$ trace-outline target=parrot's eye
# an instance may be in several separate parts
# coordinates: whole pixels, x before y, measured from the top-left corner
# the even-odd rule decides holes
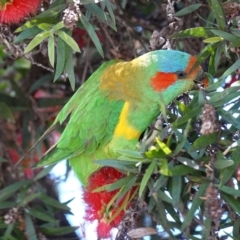
[[[180,77],[180,79],[185,77],[186,75],[187,74],[183,71],[177,71],[176,74],[179,79]]]

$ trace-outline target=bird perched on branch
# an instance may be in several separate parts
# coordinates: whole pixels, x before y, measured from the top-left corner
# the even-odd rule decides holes
[[[108,159],[116,159],[120,154],[116,151],[120,149],[136,150],[138,141],[140,136],[160,113],[160,101],[164,101],[164,104],[168,104],[175,98],[181,94],[193,88],[195,81],[203,80],[203,69],[199,66],[192,68],[196,62],[196,58],[186,53],[173,50],[157,50],[145,54],[129,62],[118,60],[113,60],[105,63],[93,73],[91,77],[80,87],[60,112],[56,118],[51,128],[59,123],[61,124],[69,117],[68,123],[59,140],[42,158],[37,165],[38,167],[54,163],[68,158],[75,173],[85,188],[88,189],[88,185],[91,185],[91,176],[100,170],[101,166],[97,164],[94,160]],[[98,186],[95,182],[93,186]],[[108,173],[103,171],[105,175]],[[108,184],[110,180],[106,180]]]

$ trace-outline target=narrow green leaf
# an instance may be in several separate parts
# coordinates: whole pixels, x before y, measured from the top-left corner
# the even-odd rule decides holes
[[[183,124],[185,124],[188,120],[193,118],[197,116],[199,114],[202,107],[203,106],[197,106],[197,107],[185,114],[181,117],[176,120],[172,125],[176,128],[182,125]]]
[[[173,168],[171,169],[170,170],[172,174],[172,176],[182,176],[186,175],[190,173],[193,173],[193,169],[192,168],[185,165],[178,165]]]
[[[194,69],[204,61],[205,61],[205,59],[212,55],[214,55],[217,47],[217,43],[211,43],[209,44],[203,48],[199,54],[198,55],[197,61],[195,63],[192,67],[192,69]]]
[[[133,182],[129,182],[129,184],[122,188],[115,203],[115,204],[119,204],[119,203],[124,195],[125,196],[124,199],[123,203],[121,205],[113,215],[111,216],[110,221],[110,222],[114,220],[124,209],[124,212],[127,208],[127,207],[133,198],[135,197],[138,190],[138,188],[136,188],[133,192],[131,196],[129,191],[132,187],[134,182],[134,180],[133,178]],[[107,207],[107,211],[109,211],[109,204]]]
[[[198,9],[203,5],[201,4],[193,4],[191,5],[190,5],[182,9],[175,14],[176,17],[180,17],[190,13],[197,10]]]
[[[152,161],[150,159],[140,160],[136,158],[132,158],[127,156],[121,155],[123,156],[118,157],[117,160],[126,161],[130,163],[130,162],[135,163],[140,163],[138,162],[144,163],[148,163]]]
[[[214,66],[215,69],[214,74],[214,76],[217,71],[218,67],[220,63],[221,57],[222,59],[222,55],[224,44],[222,43],[220,43],[217,48],[215,55]]]
[[[234,199],[236,198],[231,195],[221,192],[221,195],[228,206],[230,206],[233,210],[234,211],[239,214],[240,214],[240,208],[239,199]]]
[[[134,166],[132,162],[123,161],[119,160],[112,160],[108,159],[110,160],[97,160],[93,161],[100,165],[113,167],[114,168],[122,170],[129,172],[133,172],[137,173],[137,168],[133,169],[130,167]]]
[[[181,229],[183,230],[189,225],[192,220],[197,209],[200,208],[201,205],[203,201],[200,197],[203,197],[207,188],[209,184],[205,184],[207,183],[201,185],[194,198],[192,204],[190,208],[187,212],[186,216],[184,218],[183,225],[182,223]]]
[[[29,52],[42,42],[45,41],[43,40],[50,36],[51,32],[49,31],[44,31],[44,32],[37,34],[28,45],[25,49],[24,51],[24,55],[25,54]]]
[[[152,148],[152,149],[146,152],[145,151],[145,156],[150,159],[159,158],[163,158],[167,156],[167,155],[162,149]]]
[[[128,176],[117,181],[113,183],[102,186],[97,188],[92,191],[94,192],[109,191],[111,191],[122,188],[124,186],[134,177],[131,175],[129,176]]]
[[[114,24],[115,25],[116,25],[115,16],[113,12],[112,2],[111,4],[109,0],[107,0],[105,1],[107,8],[107,9]]]
[[[185,38],[194,37],[198,38],[201,37],[206,38],[214,36],[214,34],[210,31],[214,28],[212,28],[196,27],[194,28],[190,28],[179,32],[172,35],[171,38]]]
[[[15,207],[16,207],[17,203],[15,202],[8,201],[6,202],[1,202],[0,205],[0,209],[9,209]]]
[[[75,76],[74,71],[73,60],[73,56],[71,51],[69,51],[67,55],[67,60],[65,68],[66,73],[70,83],[72,89],[74,92],[75,86]]]
[[[215,63],[214,63],[216,51],[212,54],[211,54],[209,59],[208,66],[208,72],[213,75],[215,74]]]
[[[116,182],[112,184],[107,189],[107,191],[112,191],[118,189],[119,189],[124,186],[128,184],[131,181],[133,181],[132,179],[134,178],[134,184],[136,181],[136,176],[132,175],[131,175],[129,176],[128,176],[124,178],[123,178]]]
[[[215,164],[213,164],[216,169],[224,169],[229,167],[233,165],[235,163],[231,160],[217,160],[217,161],[213,163]]]
[[[128,191],[127,193],[122,204],[121,203],[120,207],[118,207],[115,213],[111,216],[110,221],[114,221],[112,220],[115,219],[123,210],[127,208],[127,206],[130,201],[130,194]]]
[[[26,206],[28,203],[39,197],[42,193],[38,192],[39,193],[34,193],[30,195],[28,195],[17,205],[20,207]]]
[[[41,220],[57,224],[58,222],[58,220],[56,219],[47,212],[43,211],[43,209],[40,211],[36,209],[33,209],[29,210],[29,213],[34,217]]]
[[[230,75],[240,67],[240,58],[238,58],[238,60],[226,70],[220,78],[221,79],[225,78]]]
[[[45,23],[41,23],[37,25],[38,27],[39,28],[44,31],[50,31],[52,29],[53,25],[54,24]]]
[[[52,31],[53,29],[53,32],[57,31],[63,28],[64,28],[64,24],[63,21],[60,21],[60,22],[53,26]]]
[[[57,227],[53,228],[47,227],[42,227],[40,228],[41,232],[47,235],[60,235],[67,234],[73,232],[79,228],[79,226],[75,227]]]
[[[220,110],[219,111],[219,115],[221,115],[223,119],[227,121],[229,125],[230,124],[231,124],[238,129],[240,129],[240,124],[239,117],[235,118],[232,112],[230,112],[226,111],[222,109]],[[237,92],[236,95],[234,93],[232,94],[235,95],[235,98],[238,97],[239,97],[239,92]],[[236,113],[235,111],[234,113]]]
[[[164,101],[164,98],[162,92],[161,93],[160,91],[159,96],[160,99],[158,103],[159,103],[160,111],[166,123],[167,122],[168,122],[166,110],[166,105]]]
[[[50,172],[53,168],[54,166],[55,168],[55,165],[51,165],[49,166],[48,166],[44,168],[34,177],[34,181],[36,181],[44,177],[50,173]]]
[[[181,102],[176,100],[173,100],[174,103],[178,106],[179,112],[182,116],[183,115],[190,111],[190,110],[189,106],[188,106]]]
[[[224,169],[222,175],[221,179],[220,186],[222,186],[232,177],[236,170],[238,165],[239,164],[235,163],[229,167]]]
[[[212,37],[210,38],[204,39],[203,42],[208,43],[214,43],[218,42],[223,41],[223,38],[221,37]]]
[[[54,78],[54,83],[57,80],[62,73],[64,69],[65,65],[66,58],[65,53],[65,42],[60,38],[58,38],[57,45],[57,59],[56,70]]]
[[[46,204],[51,206],[55,208],[62,209],[68,211],[71,209],[64,203],[61,203],[55,199],[51,197],[47,196],[47,195],[42,193],[39,197],[39,199],[45,203]]]
[[[87,21],[85,16],[83,15],[81,15],[80,21],[81,21],[84,27],[88,33],[91,39],[95,45],[99,53],[103,58],[104,56],[104,55],[102,47],[98,37],[92,25]]]
[[[223,186],[219,188],[221,191],[226,193],[230,195],[233,195],[235,197],[240,197],[240,191],[237,189],[235,189],[231,187],[225,186]]]
[[[85,8],[98,18],[98,19],[104,23],[105,23],[109,26],[114,30],[116,31],[116,27],[114,22],[100,7],[96,4],[89,4],[85,5]]]
[[[1,188],[0,195],[0,202],[1,202],[7,199],[15,193],[15,192],[24,187],[26,187],[32,182],[28,180],[22,180],[20,181],[15,183],[10,185],[11,186],[6,187],[2,189]]]
[[[35,27],[33,26],[37,26],[39,24],[48,22],[46,23],[50,24],[50,23],[54,25],[54,23],[55,25],[57,20],[51,17],[40,18],[36,18],[39,16],[36,16],[36,17],[28,21],[24,24],[15,30],[15,34],[16,33]]]
[[[81,52],[78,45],[74,39],[66,33],[64,31],[60,30],[59,30],[55,32],[61,39],[75,51],[77,52]]]
[[[153,191],[157,192],[159,189],[166,185],[169,178],[170,177],[163,176],[165,175],[160,175],[157,180],[154,184],[153,188],[155,189]]]
[[[214,132],[214,133],[206,135],[201,136],[194,142],[189,150],[191,152],[193,152],[199,150],[212,144],[216,142],[217,142],[218,138],[218,132]]]
[[[179,143],[177,145],[173,154],[176,155],[181,152],[186,142],[188,135],[188,133],[190,129],[191,119],[189,119],[182,135],[182,138],[181,138]]]
[[[37,234],[32,220],[30,215],[26,212],[25,213],[25,233],[28,239],[34,240],[38,240]]]
[[[161,200],[160,196],[157,195],[157,199],[155,199],[158,211],[157,212],[157,216],[155,215],[156,220],[161,223],[161,225],[168,234],[172,237],[173,237],[173,235],[171,231],[170,232],[171,227],[170,222],[167,218],[167,213],[166,215],[165,207],[162,201]]]
[[[173,206],[178,209],[180,208],[182,203],[181,198],[181,194],[183,185],[182,182],[183,184],[182,177],[180,176],[174,176],[171,178],[171,182],[170,193],[172,198]]]
[[[224,12],[222,7],[222,3],[218,0],[211,0],[211,4],[212,6],[211,8],[214,13],[218,26],[221,30],[227,29],[226,28],[226,21]]]
[[[229,45],[229,49],[234,48],[236,48],[240,46],[240,41],[236,42],[231,42]]]
[[[172,176],[172,174],[170,170],[169,169],[168,163],[168,159],[164,158],[160,158],[159,161],[158,166],[159,164],[160,168],[159,172],[163,175],[168,176]]]
[[[8,224],[6,227],[6,231],[5,231],[3,236],[2,236],[1,240],[6,240],[7,238],[7,240],[11,237],[10,233],[11,234],[14,228],[15,223],[10,223],[12,224]]]
[[[232,234],[233,232],[233,238],[234,236],[236,240],[238,240],[239,236],[240,222],[240,218],[234,220],[233,229]]]
[[[54,41],[54,37],[51,35],[48,40],[48,55],[50,63],[52,66],[53,67],[54,67],[55,57],[55,48]]]
[[[210,31],[214,32],[213,33],[224,39],[233,43],[239,43],[240,39],[240,37],[237,36],[233,34],[219,30],[214,30],[216,29]]]
[[[230,95],[230,94],[234,93],[234,94],[238,91],[239,87],[230,87],[220,92],[218,91],[214,92],[209,94],[210,98],[210,100],[209,101],[214,104],[215,102],[219,102],[221,100],[226,100],[224,99]]]
[[[141,152],[128,150],[117,150],[117,152],[123,155],[128,156],[132,158],[141,159],[143,159],[143,154]]]
[[[234,162],[235,163],[231,166],[223,170],[222,176],[221,177],[221,181],[219,185],[220,187],[224,186],[233,175],[235,172],[237,168],[239,163],[240,163],[240,147],[237,147],[233,152],[231,158]]]
[[[168,203],[173,204],[173,200],[163,191],[159,189],[157,192],[158,198],[159,198],[164,201]]]
[[[139,197],[141,197],[145,188],[147,185],[149,179],[153,173],[156,165],[156,161],[154,160],[152,160],[151,164],[150,164],[145,173],[140,185],[139,193]]]
[[[36,19],[47,18],[51,17],[51,18],[55,17],[59,14],[62,13],[63,10],[66,9],[66,3],[62,4],[59,4],[55,6],[52,4],[51,4],[49,9],[39,14],[34,18]]]
[[[124,186],[121,189],[117,197],[115,204],[118,205],[119,203],[125,195],[130,193],[129,191],[132,189],[135,184],[137,180],[138,176],[134,175],[136,176],[133,176],[131,180]],[[137,187],[136,190],[134,193],[136,193],[138,189]],[[134,196],[131,196],[131,198],[134,198]],[[129,196],[130,198],[130,195]]]
[[[210,217],[206,217],[206,219],[204,221],[204,228],[202,230],[202,239],[209,239],[210,233],[211,233],[212,225],[212,219]]]
[[[105,1],[100,1],[100,5],[102,9],[103,10],[104,10],[106,6],[106,1],[108,0],[103,0]]]
[[[42,33],[42,30],[36,26],[33,27],[28,29],[27,29],[19,34],[14,40],[13,43],[17,43],[24,40],[32,37],[40,33],[41,31]]]
[[[170,155],[172,152],[172,150],[163,142],[159,140],[161,139],[157,138],[156,137],[156,141],[159,147],[166,155]]]
[[[198,170],[200,169],[199,165],[195,163],[196,162],[192,160],[184,157],[177,157],[176,160],[177,160],[183,164],[190,167],[195,169]]]

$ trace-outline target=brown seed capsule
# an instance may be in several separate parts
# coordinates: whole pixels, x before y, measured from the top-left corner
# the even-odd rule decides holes
[[[240,4],[236,2],[232,2],[228,1],[224,3],[223,4],[223,9],[228,20],[236,17],[239,16],[240,12]]]
[[[71,3],[67,6],[69,7],[63,11],[64,13],[62,20],[66,28],[73,30],[75,27],[76,29],[78,18],[79,20],[80,9],[78,4],[76,3]]]
[[[216,112],[214,108],[211,104],[207,103],[206,103],[203,108],[202,111],[203,112],[200,118],[202,120],[202,124],[200,132],[202,135],[206,135],[210,134],[214,132],[218,129],[218,126],[216,116]]]
[[[212,220],[215,224],[215,226],[218,226],[218,224],[221,218],[223,211],[222,206],[222,202],[220,198],[219,197],[219,192],[218,188],[213,184],[215,183],[210,183],[209,187],[207,188],[206,195],[205,207],[207,215],[212,218]]]

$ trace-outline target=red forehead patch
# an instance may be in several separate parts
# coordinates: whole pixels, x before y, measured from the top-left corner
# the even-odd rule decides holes
[[[157,72],[155,76],[151,79],[151,84],[152,88],[156,91],[160,91],[165,89],[167,88],[177,80],[177,78],[176,74],[170,73]]]
[[[186,69],[186,73],[189,73],[196,61],[197,60],[196,57],[192,56],[191,56],[190,57],[187,68]],[[192,71],[195,72],[193,71],[199,68],[199,67],[196,68]]]

